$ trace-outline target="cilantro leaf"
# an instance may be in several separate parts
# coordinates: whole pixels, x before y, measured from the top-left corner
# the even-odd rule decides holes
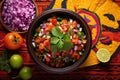
[[[6,60],[9,59],[9,58],[11,55],[7,53],[10,52],[9,50],[5,49],[4,51],[3,49],[2,56],[2,60]]]
[[[51,44],[57,44],[59,40],[60,39],[56,37],[52,37],[51,40]]]
[[[2,56],[0,58],[0,70],[3,71],[3,70],[8,72],[9,74],[11,72],[11,68],[9,63],[9,59],[11,55],[10,56],[10,51],[6,49],[4,51],[3,49]],[[9,53],[8,54],[8,52],[9,52]]]
[[[83,32],[79,32],[77,33],[82,41],[82,39],[83,39],[85,34]]]
[[[53,31],[51,31],[53,36],[61,38],[65,35],[60,31],[61,30],[57,27],[56,27],[51,30]]]
[[[63,20],[63,18],[58,17],[57,19],[59,22]]]
[[[63,38],[64,41],[70,41],[70,34],[68,33],[66,33]]]
[[[58,51],[59,52],[63,50],[67,50],[67,51],[71,49],[73,46],[73,44],[70,39],[70,34],[68,33],[63,34],[63,31],[62,33],[58,27],[54,27],[56,28],[53,28],[51,32],[53,36],[52,38],[51,36],[51,49],[53,52],[57,52]]]
[[[68,51],[69,50],[73,47],[73,43],[70,41],[64,41],[64,44],[63,49]]]
[[[57,52],[57,45],[51,45],[51,49],[53,52]]]
[[[62,49],[64,45],[64,42],[61,40],[60,40],[57,45],[58,49]]]

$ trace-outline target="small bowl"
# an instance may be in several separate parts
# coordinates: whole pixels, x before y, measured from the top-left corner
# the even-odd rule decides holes
[[[74,12],[66,9],[62,9],[62,8],[60,9],[54,9],[48,10],[42,13],[41,15],[37,16],[31,25],[31,26],[28,31],[27,42],[27,46],[29,53],[35,62],[43,69],[48,72],[54,73],[57,74],[62,74],[68,72],[70,72],[78,68],[79,68],[79,67],[87,58],[90,52],[92,44],[91,44],[92,42],[90,30],[88,26],[81,16],[80,16]],[[64,16],[62,15],[70,17],[76,20],[77,20],[77,22],[81,24],[82,27],[84,32],[86,35],[87,43],[85,45],[85,50],[83,54],[80,59],[71,65],[66,67],[58,68],[56,68],[49,66],[46,64],[40,61],[35,54],[35,52],[34,48],[32,44],[32,40],[35,28],[36,28],[36,24],[37,26],[41,20],[42,21],[48,19],[51,15],[55,15],[54,14],[58,16]]]
[[[29,30],[18,31],[15,31],[11,29],[13,28],[9,27],[10,25],[5,24],[3,20],[2,14],[2,10],[5,0],[1,0],[3,1],[0,3],[0,22],[2,23],[3,27],[4,28],[8,31],[10,32],[14,32],[12,31],[17,32],[21,34],[25,33]],[[38,10],[37,12],[38,9],[37,8],[34,0],[31,0],[32,2],[35,6],[35,13],[36,11],[34,19],[38,14]]]

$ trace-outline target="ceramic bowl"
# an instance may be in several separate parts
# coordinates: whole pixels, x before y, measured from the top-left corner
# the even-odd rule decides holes
[[[62,74],[67,72],[71,72],[71,71],[75,70],[80,67],[81,64],[84,63],[84,62],[87,58],[90,52],[92,44],[91,46],[92,41],[91,43],[92,39],[91,41],[91,33],[89,28],[87,24],[83,19],[81,16],[74,12],[66,9],[62,9],[62,8],[60,9],[54,9],[48,10],[44,12],[38,16],[36,17],[28,31],[27,42],[27,46],[29,53],[33,59],[38,65],[39,66],[46,71],[49,72],[57,74]],[[63,16],[70,17],[76,20],[77,20],[78,24],[79,22],[80,24],[81,25],[86,36],[87,44],[86,42],[85,47],[84,51],[85,50],[83,54],[80,59],[73,64],[72,65],[60,68],[56,68],[49,66],[46,64],[40,61],[36,55],[35,56],[35,51],[33,46],[32,43],[33,34],[34,34],[36,28],[36,24],[37,26],[40,22],[41,21],[48,19],[51,15]]]

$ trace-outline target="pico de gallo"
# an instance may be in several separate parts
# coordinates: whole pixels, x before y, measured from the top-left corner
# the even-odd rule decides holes
[[[65,17],[53,16],[40,23],[39,26],[35,26],[37,27],[34,32],[32,43],[33,46],[35,50],[35,54],[36,54],[39,60],[48,65],[52,67],[65,67],[71,65],[81,58],[82,54],[83,55],[86,42],[87,42],[86,37],[86,36],[83,29],[79,23],[75,20],[71,18]]]

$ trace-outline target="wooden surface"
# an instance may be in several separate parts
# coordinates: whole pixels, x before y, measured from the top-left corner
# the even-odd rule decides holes
[[[120,80],[120,53],[115,55],[115,57],[114,55],[110,62],[106,64],[102,64],[94,66],[89,67],[81,68],[78,69],[73,72],[65,74],[60,75],[52,74],[48,73],[43,70],[36,64],[31,60],[29,55],[27,53],[26,55],[24,54],[28,52],[25,49],[24,51],[23,49],[22,54],[24,58],[24,66],[28,66],[32,68],[33,72],[33,76],[31,80]],[[42,13],[48,6],[51,2],[53,0],[35,0],[38,8],[39,9],[39,13]],[[17,75],[18,71],[14,70],[12,73],[8,73],[3,71],[0,71],[0,80],[11,80],[11,77]],[[0,31],[7,33],[7,31],[6,31],[2,28],[1,27],[2,25],[0,24]],[[120,0],[113,0],[119,5],[120,5]],[[0,48],[0,53],[1,53],[3,48]],[[21,53],[20,50],[19,53]]]

